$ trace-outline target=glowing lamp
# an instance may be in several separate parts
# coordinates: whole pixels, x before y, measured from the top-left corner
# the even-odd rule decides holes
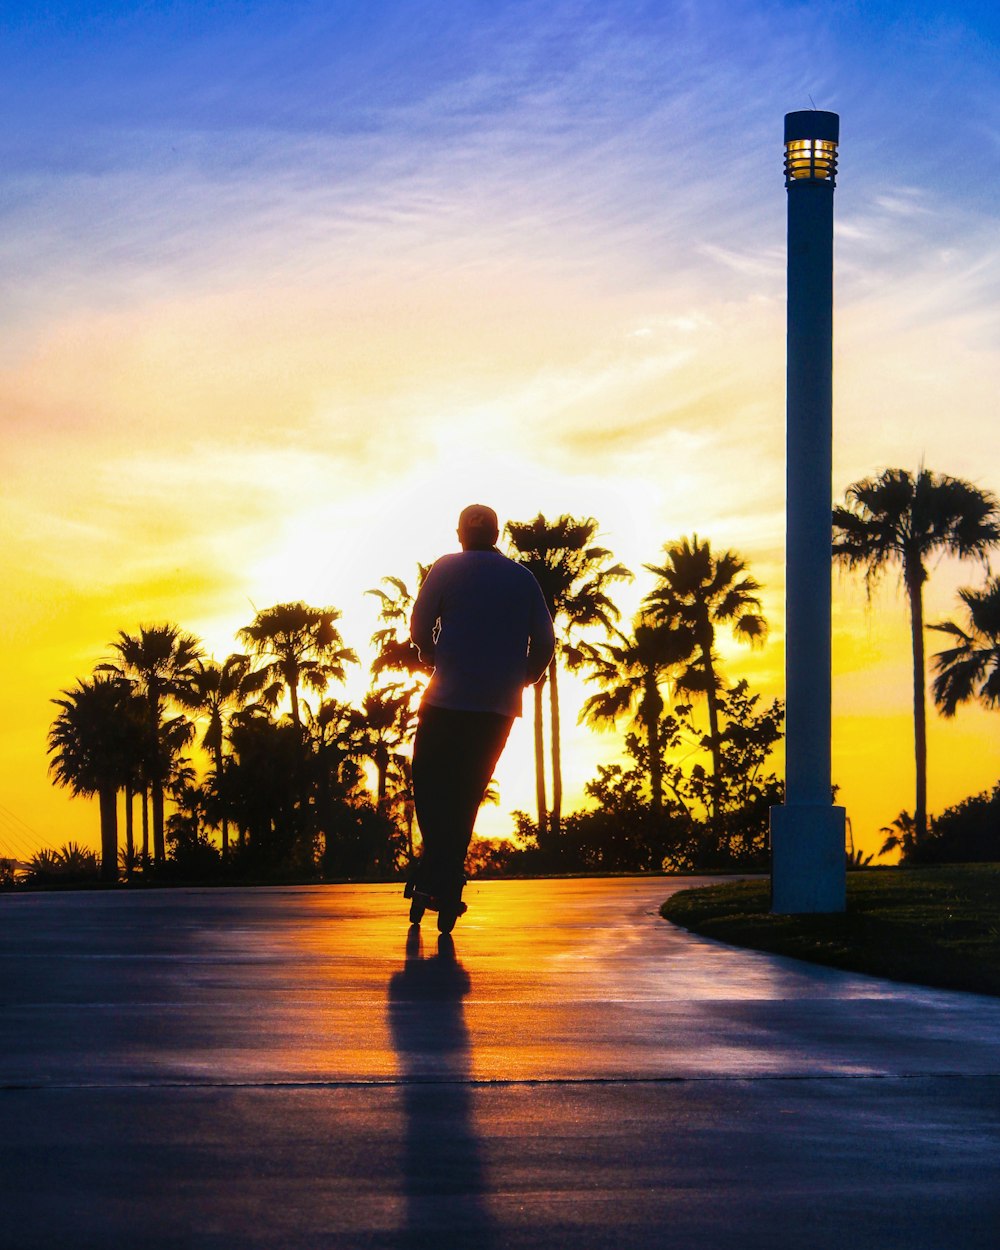
[[[835,184],[837,165],[837,149],[839,138],[839,118],[837,114],[817,110],[788,113],[785,117],[785,187],[804,182]]]

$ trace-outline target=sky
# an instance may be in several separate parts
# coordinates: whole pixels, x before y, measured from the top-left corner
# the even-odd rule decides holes
[[[377,606],[363,591],[455,548],[454,519],[468,501],[492,503],[503,520],[569,512],[598,519],[603,542],[638,575],[619,597],[626,619],[652,583],[642,568],[684,533],[739,552],[763,586],[770,640],[756,653],[720,641],[728,677],[746,677],[769,698],[781,694],[783,665],[784,244],[783,113],[816,105],[842,115],[836,242],[834,494],[889,465],[951,473],[1000,492],[997,437],[1000,117],[997,7],[987,4],[590,2],[335,2],[5,3],[0,20],[0,534],[4,587],[0,738],[0,851],[97,840],[97,806],[51,786],[44,747],[54,697],[105,658],[118,630],[173,619],[223,659],[256,609],[294,598],[341,608],[346,640],[364,653]],[[859,846],[876,850],[882,827],[913,802],[911,695],[906,608],[891,574],[870,600],[858,578],[835,573],[833,770]],[[929,800],[932,813],[999,778],[998,713],[964,708],[953,721],[930,718]],[[585,688],[566,681],[565,776],[570,806],[619,742],[573,725]],[[528,720],[517,726],[500,771],[501,807],[483,815],[482,832],[506,832],[511,809],[533,804]],[[926,619],[954,615],[956,587],[981,581],[982,571],[946,561],[931,572]]]

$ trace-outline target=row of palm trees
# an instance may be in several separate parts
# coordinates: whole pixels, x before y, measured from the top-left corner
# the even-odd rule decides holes
[[[197,715],[206,723],[201,744],[212,762],[209,782],[221,832],[223,858],[229,854],[229,827],[235,796],[229,793],[234,770],[225,757],[226,742],[243,741],[251,754],[253,735],[286,695],[290,703],[289,721],[294,735],[305,741],[300,694],[303,688],[323,693],[331,681],[344,681],[347,664],[358,659],[345,645],[336,626],[339,610],[289,602],[264,610],[237,634],[249,652],[230,655],[222,664],[205,657],[199,640],[171,623],[141,627],[135,635],[122,631],[111,645],[113,657],[53,702],[61,709],[50,729],[49,748],[54,779],[77,794],[98,796],[101,820],[103,876],[114,877],[117,858],[117,794],[125,792],[126,863],[134,861],[133,797],[142,794],[143,861],[148,861],[151,822],[153,863],[162,864],[166,857],[165,791],[172,781],[176,792],[192,794],[190,770],[177,772],[182,750],[192,742],[197,731],[187,712]],[[333,703],[311,716],[313,736],[321,738],[339,705]],[[365,741],[350,752],[354,757],[364,753]]]
[[[728,627],[739,640],[758,645],[766,636],[766,623],[760,610],[759,585],[747,572],[743,559],[731,550],[718,555],[696,536],[665,545],[663,563],[644,566],[657,579],[628,632],[617,627],[618,613],[605,591],[610,582],[632,576],[602,548],[593,545],[597,523],[563,516],[550,523],[540,515],[532,523],[507,526],[512,549],[537,576],[557,625],[563,660],[602,687],[583,704],[582,719],[597,724],[629,716],[644,732],[650,764],[650,802],[656,811],[662,806],[662,745],[658,740],[665,688],[705,698],[709,728],[706,740],[712,761],[709,824],[717,831],[721,797],[719,693],[724,687],[715,650],[715,630]],[[988,554],[1000,539],[1000,512],[995,495],[964,480],[920,469],[915,475],[897,468],[852,484],[833,516],[833,556],[846,567],[863,571],[870,589],[893,564],[899,567],[911,618],[913,680],[916,837],[923,838],[927,830],[926,664],[924,650],[923,590],[931,562],[944,555],[978,561],[988,570]],[[959,592],[967,620],[939,622],[930,628],[949,634],[955,644],[934,656],[933,698],[943,715],[952,716],[960,704],[976,697],[989,707],[1000,703],[1000,594],[997,579],[988,577],[985,586]],[[550,670],[552,806],[547,812],[543,762],[542,685],[535,688],[536,786],[539,830],[559,836],[561,792],[556,656]],[[580,631],[600,623],[605,640],[579,640]]]
[[[710,543],[695,536],[665,545],[663,564],[645,566],[657,579],[628,633],[617,629],[607,642],[584,642],[568,651],[568,663],[602,688],[584,703],[581,717],[592,724],[615,723],[627,713],[645,734],[650,771],[650,800],[655,812],[662,810],[664,745],[661,739],[661,719],[665,709],[664,690],[671,686],[675,697],[689,695],[705,697],[709,727],[706,743],[711,757],[709,824],[717,834],[720,815],[722,775],[721,760],[720,693],[725,687],[714,642],[718,628],[729,628],[738,640],[758,645],[766,638],[767,626],[761,610],[759,583],[747,573],[744,561],[735,552],[713,553]]]
[[[372,594],[380,601],[371,690],[358,709],[327,696],[359,659],[340,636],[338,609],[286,602],[264,610],[236,634],[244,649],[220,663],[205,657],[197,638],[168,623],[117,635],[109,660],[59,698],[49,744],[55,781],[100,800],[104,875],[115,875],[118,793],[125,793],[126,862],[134,861],[133,798],[142,795],[143,856],[162,864],[166,855],[164,797],[169,787],[198,830],[199,819],[220,830],[223,857],[230,854],[230,825],[236,821],[240,846],[268,834],[254,809],[271,803],[270,830],[294,817],[311,836],[338,803],[365,803],[363,760],[371,761],[376,779],[373,808],[402,827],[405,854],[412,854],[413,816],[409,787],[409,748],[417,705],[428,671],[407,639],[413,595],[403,579],[388,576]],[[644,566],[655,580],[630,628],[622,629],[612,587],[634,575],[597,542],[597,520],[563,515],[551,521],[542,515],[506,525],[507,550],[535,574],[557,627],[557,650],[544,680],[533,689],[538,840],[558,841],[563,818],[559,667],[577,670],[600,688],[584,704],[580,719],[595,725],[626,721],[644,737],[648,801],[655,815],[664,808],[665,714],[668,699],[704,699],[709,731],[697,745],[708,753],[708,824],[717,835],[722,797],[720,702],[726,687],[715,646],[719,628],[755,646],[767,637],[757,584],[736,552],[717,553],[696,535],[666,544],[661,562]],[[834,553],[847,567],[863,569],[870,587],[893,562],[900,567],[913,625],[916,823],[926,829],[926,736],[922,592],[929,562],[939,553],[985,560],[1000,537],[1000,514],[995,497],[959,479],[893,469],[852,485],[834,516]],[[934,700],[946,716],[969,698],[1000,702],[1000,581],[991,577],[984,587],[960,592],[968,621],[931,626],[948,634],[954,645],[935,656]],[[300,792],[277,796],[274,778],[265,794],[262,763],[277,747],[281,725]],[[211,763],[199,807],[190,773],[177,764],[197,733],[189,713],[203,722],[202,745]],[[283,699],[289,709],[281,721],[272,719]],[[548,748],[546,752],[545,685],[548,692]],[[305,695],[319,695],[315,711]],[[418,566],[418,587],[428,566]]]

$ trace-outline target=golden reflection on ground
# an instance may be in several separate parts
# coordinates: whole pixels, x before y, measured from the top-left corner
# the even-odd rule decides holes
[[[156,1079],[334,1084],[652,1079],[881,1072],[894,1046],[903,1057],[919,1036],[935,1030],[932,1068],[947,1059],[940,1040],[958,1025],[953,997],[740,950],[690,936],[659,918],[658,905],[670,891],[693,884],[692,879],[629,879],[472,882],[467,890],[468,912],[456,926],[453,947],[439,947],[433,914],[412,931],[400,885],[353,885],[205,893],[199,923],[171,939],[179,948],[157,968],[156,1036],[137,1015],[135,1047],[128,1056]],[[892,1048],[868,1043],[892,1038]],[[161,904],[174,913],[172,896]]]

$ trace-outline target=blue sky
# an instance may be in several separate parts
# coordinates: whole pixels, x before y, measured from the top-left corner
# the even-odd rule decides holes
[[[276,282],[333,281],[347,257],[385,266],[441,263],[471,267],[494,255],[552,272],[563,266],[601,286],[630,290],[664,273],[697,275],[711,253],[721,265],[750,267],[782,246],[782,221],[773,209],[783,111],[815,104],[843,113],[839,219],[885,215],[890,199],[913,221],[915,187],[923,209],[939,212],[941,241],[992,231],[1000,128],[996,80],[997,20],[993,6],[715,3],[379,4],[6,5],[0,52],[0,96],[6,121],[0,141],[4,352],[58,308],[127,305],[163,288],[214,289],[249,269]],[[844,285],[872,270],[864,256],[840,273]],[[898,262],[914,269],[904,229]]]
[[[774,173],[761,161],[786,109],[816,104],[843,113],[845,197],[851,197],[851,174],[931,188],[957,203],[990,212],[996,187],[983,162],[998,144],[996,6],[714,3],[692,4],[377,3],[360,4],[44,5],[6,5],[0,65],[0,95],[7,120],[1,147],[8,208],[15,227],[51,194],[54,180],[140,173],[157,185],[177,174],[205,183],[204,196],[234,180],[284,180],[305,196],[357,177],[366,185],[433,180],[444,158],[450,186],[505,175],[515,207],[553,187],[527,187],[524,175],[579,175],[548,207],[563,214],[606,213],[622,228],[658,213],[670,219],[678,179],[688,198],[699,181],[733,204],[756,198]],[[594,162],[608,155],[615,182],[595,178]],[[731,175],[720,179],[712,168],[722,162]]]

